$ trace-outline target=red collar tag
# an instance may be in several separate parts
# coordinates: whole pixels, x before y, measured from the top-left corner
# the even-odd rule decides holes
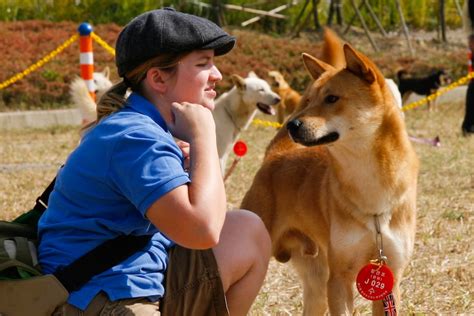
[[[361,269],[357,276],[356,283],[357,288],[360,294],[365,298],[372,301],[381,300],[391,292],[393,287],[394,281],[394,277],[392,272],[388,266],[384,264],[369,263]]]

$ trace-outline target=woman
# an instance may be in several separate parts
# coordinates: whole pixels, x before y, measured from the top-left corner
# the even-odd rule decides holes
[[[116,44],[116,61],[118,74],[124,79],[111,88],[98,103],[98,121],[88,128],[77,149],[72,153],[59,173],[45,213],[39,223],[40,263],[45,273],[51,273],[68,264],[104,242],[120,235],[153,235],[147,246],[114,267],[94,277],[80,289],[71,293],[67,304],[57,308],[55,315],[115,315],[121,313],[128,315],[199,315],[246,315],[264,280],[270,255],[270,238],[261,220],[253,213],[243,210],[226,212],[226,199],[216,146],[215,126],[212,115],[216,95],[215,84],[223,78],[214,64],[214,57],[230,52],[236,40],[208,20],[167,8],[143,13],[127,24],[120,34]],[[127,89],[132,89],[132,94],[124,100]]]

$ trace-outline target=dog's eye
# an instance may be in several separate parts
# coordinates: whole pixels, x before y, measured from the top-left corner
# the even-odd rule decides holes
[[[330,95],[326,96],[324,101],[327,103],[334,103],[339,100],[339,97],[334,95]]]

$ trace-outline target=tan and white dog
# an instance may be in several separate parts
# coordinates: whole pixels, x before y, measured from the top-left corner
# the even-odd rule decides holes
[[[353,315],[354,286],[358,272],[373,259],[379,259],[381,238],[383,242],[383,253],[395,279],[393,290],[396,306],[400,304],[400,281],[412,255],[415,237],[416,197],[419,162],[408,136],[399,108],[383,75],[370,59],[346,44],[340,53],[342,59],[336,62],[344,68],[337,68],[307,54],[303,54],[303,61],[313,81],[305,92],[298,110],[279,131],[268,147],[263,162],[242,202],[241,207],[257,213],[263,220],[271,235],[273,256],[282,263],[291,260],[303,284],[304,294],[304,315],[324,315],[329,308],[330,315]],[[381,300],[373,302],[373,315],[385,315]]]
[[[83,125],[85,125],[96,120],[97,116],[96,109],[96,103],[91,97],[88,90],[86,84],[82,78],[77,77],[71,82],[69,91],[71,99],[73,103],[80,111],[82,117],[82,121]],[[102,72],[93,72],[93,80],[95,88],[96,100],[99,100],[103,93],[107,90],[112,86],[112,82],[110,80],[110,71],[107,66]]]
[[[256,114],[258,109],[262,112],[269,115],[274,115],[275,113],[273,106],[279,102],[280,98],[276,93],[272,91],[270,85],[264,80],[258,77],[254,72],[250,72],[246,79],[235,74],[231,77],[234,84],[233,88],[227,92],[223,93],[215,102],[215,108],[213,112],[216,127],[218,154],[219,154],[222,172],[224,173],[228,156],[231,151],[233,146],[241,132],[247,129]]]
[[[283,123],[287,117],[293,113],[297,107],[300,102],[301,96],[297,91],[293,90],[284,78],[282,74],[278,71],[269,71],[268,74],[272,79],[271,85],[274,91],[280,95],[281,99],[280,103],[277,106],[277,119],[279,123]]]

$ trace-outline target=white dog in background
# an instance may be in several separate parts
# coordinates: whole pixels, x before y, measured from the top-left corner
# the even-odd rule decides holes
[[[396,103],[399,108],[402,108],[402,97],[399,90],[397,85],[394,81],[393,79],[385,78],[385,81],[387,84],[395,99]]]
[[[82,121],[83,125],[85,125],[96,120],[97,116],[96,109],[96,105],[95,101],[91,98],[87,87],[83,79],[78,77],[71,82],[70,87],[70,93],[71,99],[73,103],[80,111],[82,117]],[[94,87],[95,85],[96,100],[99,100],[103,93],[107,90],[112,86],[112,82],[110,80],[110,70],[107,66],[102,72],[94,72],[93,77]]]
[[[280,101],[279,95],[273,92],[269,84],[264,80],[258,77],[254,72],[250,72],[246,79],[234,74],[231,78],[234,84],[232,89],[224,93],[216,100],[213,114],[216,126],[217,144],[222,173],[225,174],[226,162],[229,154],[238,137],[243,130],[247,129],[256,114],[258,109],[262,112],[269,115],[275,115],[275,109],[272,107]]]

